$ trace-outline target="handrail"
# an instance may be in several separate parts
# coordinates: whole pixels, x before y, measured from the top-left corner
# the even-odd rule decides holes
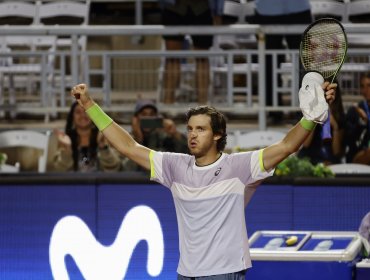
[[[183,26],[169,27],[161,25],[77,25],[25,25],[9,26],[0,29],[0,36],[3,35],[88,35],[101,36],[124,35],[170,35],[189,34],[202,35],[211,34],[215,35],[230,34],[237,34],[241,35],[246,34],[257,34],[261,27],[260,25],[244,24],[246,25],[238,24],[233,25],[217,26]]]
[[[77,25],[26,25],[8,26],[0,29],[0,36],[7,35],[88,35],[101,36],[124,35],[175,35],[184,34],[205,35],[210,34],[217,35],[232,34],[236,35],[255,34],[263,33],[264,34],[301,34],[307,26],[305,25],[269,25],[247,24],[231,24],[233,25],[215,26],[178,26],[174,27],[159,25]],[[370,23],[344,23],[343,25],[347,33],[356,34],[368,34],[370,29]]]
[[[91,36],[135,35],[174,35],[185,34],[204,35],[208,34],[217,35],[229,34],[234,35],[256,35],[258,39],[258,47],[257,45],[259,68],[258,82],[259,92],[259,111],[258,115],[259,123],[259,129],[266,130],[265,86],[265,57],[266,53],[264,36],[267,34],[301,34],[307,25],[272,25],[235,24],[224,26],[184,26],[168,27],[161,25],[78,25],[80,26],[66,25],[51,26],[45,25],[17,26],[6,26],[6,28],[0,28],[0,36],[11,35],[52,35],[67,36],[72,36],[71,55],[72,82],[77,84],[79,73],[78,57],[79,53],[78,48],[78,36],[82,35]],[[344,23],[344,27],[348,34],[369,34],[370,24],[360,24]],[[172,54],[164,54],[169,56]]]

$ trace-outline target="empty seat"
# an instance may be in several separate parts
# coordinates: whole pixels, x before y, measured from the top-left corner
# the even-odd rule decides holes
[[[0,148],[26,147],[38,149],[42,152],[39,157],[38,162],[38,172],[42,173],[46,172],[47,165],[48,151],[50,134],[49,130],[45,133],[29,130],[10,130],[6,131],[0,132]],[[8,170],[13,170],[15,173],[19,168],[19,164],[13,168],[9,166],[4,167]]]

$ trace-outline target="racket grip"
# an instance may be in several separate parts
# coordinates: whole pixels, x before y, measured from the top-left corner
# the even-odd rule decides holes
[[[331,135],[330,118],[330,112],[329,112],[327,120],[326,120],[322,126],[322,130],[321,134],[322,138],[323,141],[327,140],[331,140],[332,136]]]

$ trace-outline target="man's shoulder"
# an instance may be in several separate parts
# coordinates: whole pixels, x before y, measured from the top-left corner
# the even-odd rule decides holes
[[[163,158],[174,159],[178,160],[189,161],[193,160],[194,157],[191,155],[184,153],[171,152],[163,151],[157,151],[157,153],[161,153],[163,157]]]

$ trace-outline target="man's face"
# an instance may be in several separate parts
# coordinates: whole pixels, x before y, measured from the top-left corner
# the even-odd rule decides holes
[[[360,82],[360,91],[361,93],[368,102],[370,102],[370,78],[365,78],[367,77],[363,78],[362,78]]]
[[[187,130],[188,146],[190,153],[196,157],[200,157],[204,156],[215,146],[217,142],[217,138],[214,134],[211,127],[211,120],[209,116],[205,115],[197,115],[190,117],[187,126]]]

